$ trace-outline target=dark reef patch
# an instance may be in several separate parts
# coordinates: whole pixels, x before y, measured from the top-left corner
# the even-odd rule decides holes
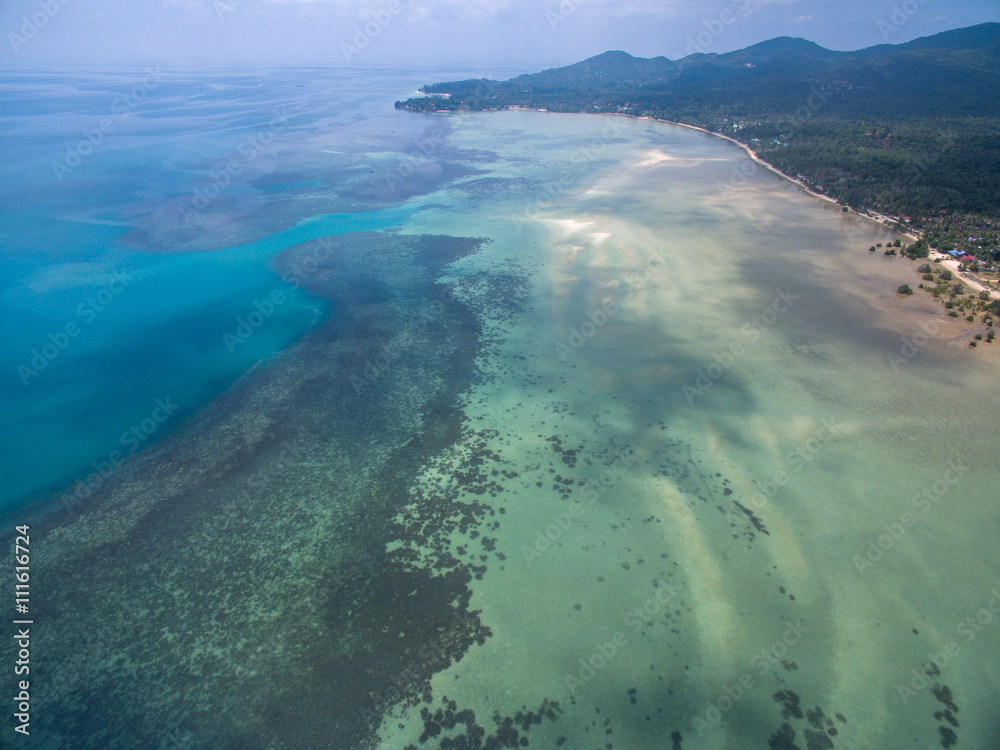
[[[529,742],[527,735],[531,728],[545,720],[556,721],[562,712],[558,702],[544,700],[535,712],[524,707],[513,716],[502,717],[495,711],[491,719],[496,729],[487,737],[485,728],[476,722],[476,713],[470,709],[459,709],[455,701],[449,701],[445,695],[440,702],[444,705],[433,712],[425,706],[420,713],[424,728],[418,743],[422,744],[441,736],[437,746],[441,750],[500,750],[504,748],[518,748],[527,746]],[[466,731],[443,736],[462,725]],[[410,744],[403,750],[418,750],[417,746]]]
[[[957,742],[957,736],[954,731],[947,727],[941,726],[939,729],[939,733],[941,737],[941,745],[945,748],[949,748]]]
[[[953,730],[959,728],[960,724],[956,716],[959,711],[958,707],[954,700],[951,690],[945,685],[935,683],[931,688],[932,693],[937,701],[943,705],[945,709],[934,711],[934,720],[947,722],[948,726],[944,725],[938,727],[942,747],[948,748],[957,742],[957,733]],[[932,663],[930,669],[924,670],[928,676],[941,674],[936,665]]]
[[[768,747],[772,750],[802,750],[795,744],[796,732],[789,723],[783,723],[780,727],[778,731],[771,735],[768,741]]]
[[[475,611],[468,611],[470,580],[483,574],[495,547],[496,511],[486,504],[458,502],[459,491],[498,495],[509,476],[501,458],[486,448],[488,434],[470,429],[457,405],[476,374],[474,362],[488,344],[462,285],[474,286],[479,305],[516,306],[516,277],[460,278],[450,291],[436,282],[446,264],[478,249],[481,239],[356,232],[290,248],[276,259],[277,270],[333,303],[330,319],[281,356],[259,366],[150,457],[141,457],[80,514],[51,529],[37,543],[47,551],[33,569],[33,580],[47,595],[34,614],[47,623],[37,642],[36,731],[73,748],[151,748],[170,736],[187,748],[369,748],[386,707],[429,700],[429,678],[491,635]],[[439,460],[457,482],[441,491],[419,486],[418,475]],[[457,557],[444,540],[455,529],[476,540]]]
[[[834,726],[834,722],[819,705],[803,712],[800,706],[800,696],[788,688],[772,695],[775,701],[782,704],[782,723],[769,739],[769,747],[773,750],[802,750],[796,743],[797,734],[792,722],[804,720],[806,726],[801,727],[806,750],[834,750],[835,746],[833,738],[838,736],[839,730]],[[839,721],[846,723],[846,719],[839,712],[834,714]]]
[[[746,515],[752,525],[760,532],[769,536],[769,532],[766,528],[763,523],[755,514],[752,510],[744,506],[736,500],[732,501],[741,512]]]
[[[784,690],[775,693],[773,697],[776,702],[780,702],[783,706],[782,713],[783,718],[787,719],[791,717],[800,719],[804,716],[799,705],[800,700],[798,695],[790,690]]]

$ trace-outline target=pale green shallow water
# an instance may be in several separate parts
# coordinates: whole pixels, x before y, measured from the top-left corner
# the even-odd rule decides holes
[[[452,267],[455,275],[516,264],[530,277],[533,298],[521,315],[504,322],[500,351],[483,364],[495,376],[473,389],[464,406],[472,421],[498,430],[492,446],[521,476],[508,484],[498,544],[508,558],[473,584],[472,602],[495,635],[432,681],[436,692],[487,717],[559,700],[564,716],[530,729],[531,746],[650,748],[670,747],[677,730],[684,748],[761,748],[788,722],[800,747],[825,747],[806,717],[783,717],[777,691],[797,693],[803,712],[818,706],[834,721],[833,747],[939,747],[942,704],[931,689],[945,684],[954,696],[960,746],[989,747],[1000,741],[995,713],[1000,641],[997,598],[997,353],[946,341],[964,329],[942,325],[934,341],[896,370],[888,359],[924,320],[938,321],[940,310],[922,298],[896,299],[895,286],[914,277],[911,265],[864,252],[886,234],[760,169],[737,185],[730,177],[750,162],[734,145],[681,128],[629,119],[517,113],[458,116],[454,143],[491,143],[519,173],[525,163],[569,164],[594,143],[608,145],[578,172],[585,178],[538,205],[541,220],[592,222],[587,226],[509,224],[533,193],[499,197],[473,216],[427,210],[406,229],[417,233],[447,224],[452,234],[490,235],[495,244]],[[385,719],[383,749],[417,744],[424,725],[412,711]],[[918,519],[872,566],[855,560],[908,511]],[[951,641],[958,652],[915,696],[898,689]],[[610,467],[598,495],[558,495],[550,467],[562,478],[592,484]],[[606,299],[614,301],[616,316],[571,338]],[[572,469],[552,449],[552,436],[580,452]],[[592,673],[583,664],[611,640],[616,652]],[[957,459],[961,467],[938,501],[934,486]],[[768,533],[760,533],[733,501],[751,509]],[[935,501],[930,510],[912,500],[926,487]],[[639,624],[633,610],[648,605],[649,623]],[[648,162],[650,149],[680,160]],[[712,374],[698,393],[698,370]]]
[[[665,748],[935,748],[950,726],[962,748],[998,746],[999,607],[997,349],[968,347],[960,326],[920,294],[898,299],[895,288],[916,278],[911,264],[866,252],[887,233],[758,168],[735,145],[686,128],[617,117],[507,112],[436,117],[398,113],[413,131],[447,126],[429,158],[418,160],[422,183],[402,205],[396,230],[339,234],[319,253],[307,243],[279,254],[274,270],[287,280],[303,257],[319,261],[304,290],[331,302],[338,313],[276,359],[263,363],[168,440],[127,467],[78,515],[60,520],[40,541],[39,586],[38,747],[375,748],[512,747],[512,732],[533,748],[651,750]],[[889,358],[926,323],[936,334],[900,367]],[[294,177],[309,178],[310,154],[331,146],[318,138],[298,151]],[[895,530],[879,560],[858,568],[872,543]],[[402,140],[366,156],[416,153]],[[936,500],[924,514],[912,499],[926,488]],[[436,163],[448,159],[454,169],[437,182]],[[310,198],[335,214],[336,196]],[[938,675],[920,676],[934,659]]]

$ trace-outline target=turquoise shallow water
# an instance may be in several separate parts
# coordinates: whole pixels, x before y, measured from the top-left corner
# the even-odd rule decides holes
[[[17,214],[5,239],[6,311],[29,327],[10,364],[123,272],[132,280],[80,336],[39,376],[32,423],[20,427],[57,461],[73,435],[95,437],[90,462],[133,425],[157,442],[112,473],[90,496],[33,525],[33,743],[40,748],[542,748],[707,750],[996,746],[1000,608],[996,546],[997,349],[967,346],[972,329],[920,294],[903,299],[894,290],[917,275],[911,263],[866,252],[890,234],[752,165],[741,148],[686,128],[622,118],[519,112],[433,116],[391,110],[409,79],[327,81],[312,71],[178,77],[133,125],[158,134],[121,131],[74,176],[120,185],[119,203],[72,214],[87,239],[59,246],[74,200],[52,189],[44,148],[20,125],[29,171],[21,193],[49,196],[50,213]],[[297,112],[269,149],[245,161],[217,198],[187,212],[250,135],[267,132],[275,104]],[[106,96],[122,80],[77,76],[71,97]],[[159,421],[165,396],[179,404],[192,392],[189,418]],[[225,337],[257,311],[261,325],[242,344]],[[128,158],[130,139],[157,160]],[[290,295],[262,321],[273,291]],[[25,463],[36,454],[4,435]],[[906,341],[929,329],[914,353]]]
[[[49,502],[105,465],[115,451],[126,455],[157,440],[236,381],[244,372],[288,346],[329,312],[327,305],[275,276],[269,260],[287,246],[340,232],[396,227],[414,207],[291,217],[291,225],[243,243],[206,242],[207,253],[175,253],[168,242],[152,254],[128,226],[137,201],[173,200],[183,206],[200,206],[195,197],[212,185],[218,158],[241,157],[240,147],[270,134],[268,112],[258,101],[220,96],[210,101],[211,115],[173,114],[167,104],[205,95],[201,84],[177,72],[161,71],[159,83],[123,117],[114,103],[143,72],[127,68],[101,76],[25,73],[8,77],[3,85],[11,104],[0,121],[6,144],[0,189],[3,195],[0,242],[0,369],[6,384],[0,396],[0,450],[5,466],[0,508],[5,517],[27,503]],[[50,165],[64,162],[66,150],[105,116],[115,128],[79,168],[59,179]],[[252,336],[230,351],[222,338],[276,289],[287,296]],[[320,180],[250,186],[231,184],[219,202],[254,195],[316,189]],[[163,397],[178,407],[138,445],[121,437],[149,416]],[[343,82],[326,86],[333,108],[351,86]],[[242,165],[245,175],[267,157],[263,147]],[[238,77],[222,77],[232,88],[255,86]],[[366,118],[366,109],[349,110],[352,118]],[[288,90],[284,76],[271,87]],[[199,130],[193,137],[185,129],[196,122]]]
[[[148,416],[158,398],[169,397],[178,407],[158,429],[159,435],[203,406],[254,365],[284,349],[329,312],[326,305],[272,274],[269,260],[286,246],[343,232],[393,227],[409,212],[391,211],[320,216],[252,243],[205,253],[155,255],[116,249],[118,237],[102,231],[94,240],[115,248],[88,261],[51,263],[10,281],[5,293],[5,325],[12,333],[4,338],[3,367],[16,383],[6,390],[0,409],[6,427],[4,453],[20,469],[13,484],[6,485],[3,506],[8,509],[69,479],[85,479],[113,451],[128,452],[136,445],[119,437]],[[282,299],[253,330],[253,336],[231,347],[223,339],[275,291]],[[74,239],[80,235],[79,227],[71,229]]]

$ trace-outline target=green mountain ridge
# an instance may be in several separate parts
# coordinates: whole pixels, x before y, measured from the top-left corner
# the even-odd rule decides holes
[[[634,57],[623,50],[606,52],[574,64],[500,81],[483,79],[430,84],[420,90],[429,95],[396,103],[397,107],[420,111],[501,109],[517,106],[560,112],[620,113],[692,124],[736,138],[783,172],[802,175],[809,185],[854,208],[911,218],[916,227],[957,215],[966,223],[987,228],[1000,226],[1000,96],[1000,22],[948,31],[896,45],[879,45],[856,51],[834,51],[802,38],[778,37],[730,53],[697,53],[678,60]]]

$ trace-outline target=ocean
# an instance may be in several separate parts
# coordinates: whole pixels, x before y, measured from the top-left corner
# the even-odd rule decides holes
[[[3,74],[0,301],[5,526],[31,523],[31,734],[24,747],[106,748],[845,748],[997,745],[999,586],[996,351],[968,345],[979,324],[949,318],[929,296],[895,294],[918,277],[911,262],[866,251],[895,237],[882,226],[812,196],[756,164],[735,144],[682,126],[624,117],[530,112],[419,114],[392,108],[423,83],[511,71],[285,68],[137,68],[18,68]]]
[[[389,196],[346,197],[350,211],[321,212],[323,178],[333,185],[358,178],[359,129],[372,141],[412,140],[420,133],[383,121],[392,113],[392,94],[410,92],[423,78],[390,70],[368,85],[356,85],[352,76],[316,70],[182,72],[149,66],[73,71],[20,70],[5,77],[2,245],[3,339],[0,361],[9,378],[0,403],[4,456],[15,469],[0,494],[0,508],[6,513],[48,496],[60,496],[75,483],[86,484],[115,451],[130,456],[136,443],[121,438],[150,415],[158,398],[170,398],[178,407],[157,430],[157,439],[210,402],[250,368],[287,347],[329,312],[325,303],[274,276],[268,260],[291,244],[343,232],[394,227],[410,212],[384,185],[371,185]],[[317,127],[325,130],[325,177],[297,180],[293,173],[273,174],[283,149],[297,151],[298,138],[319,138]],[[251,338],[229,348],[218,344],[277,287],[288,296]],[[242,219],[234,223],[231,210],[238,204]]]

